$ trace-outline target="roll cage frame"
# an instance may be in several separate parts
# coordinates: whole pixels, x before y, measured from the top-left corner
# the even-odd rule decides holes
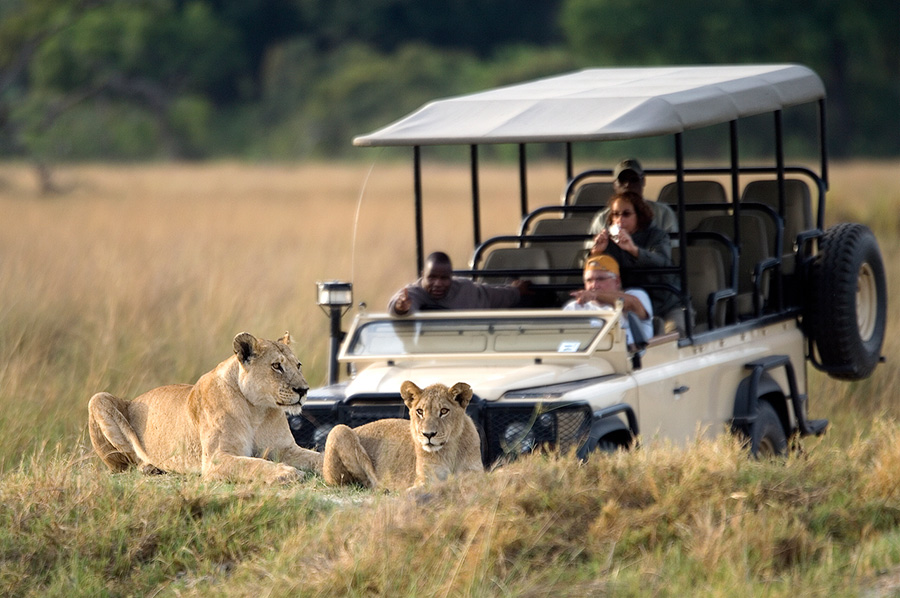
[[[824,233],[825,194],[828,188],[828,157],[826,141],[826,105],[824,98],[817,100],[820,174],[806,167],[786,166],[783,137],[783,109],[772,111],[775,143],[775,166],[740,167],[738,155],[739,142],[738,119],[729,121],[730,167],[694,168],[685,166],[683,132],[674,133],[675,169],[660,168],[644,169],[647,176],[675,176],[678,203],[674,206],[680,230],[673,234],[680,246],[687,246],[690,232],[685,230],[685,212],[692,209],[710,209],[718,204],[686,204],[684,182],[688,175],[730,175],[731,199],[728,206],[732,211],[734,226],[732,241],[739,253],[741,244],[739,224],[741,209],[749,206],[740,202],[740,175],[776,175],[779,204],[776,223],[779,232],[777,242],[779,249],[783,246],[783,224],[785,213],[785,181],[788,174],[801,174],[811,181],[817,197],[815,204],[815,229],[804,231],[798,239],[800,250],[797,272],[802,272],[811,257],[804,248]],[[527,143],[518,143],[518,172],[520,205],[522,222],[518,236],[498,236],[482,241],[481,230],[479,175],[479,144],[470,144],[471,205],[473,239],[475,247],[472,268],[453,270],[456,275],[473,276],[485,273],[477,268],[479,258],[490,245],[503,241],[536,242],[535,238],[525,238],[524,231],[530,219],[550,211],[598,211],[596,207],[570,206],[568,202],[580,182],[592,177],[605,176],[611,179],[612,169],[589,169],[574,175],[573,142],[565,142],[565,161],[566,183],[562,206],[543,206],[529,212],[527,177]],[[417,271],[422,271],[425,263],[421,145],[413,145],[415,228]],[[679,292],[683,304],[689,304],[687,294],[687,267],[684,259],[677,266],[652,270],[675,273],[679,276],[682,291],[672,288],[668,290]],[[546,270],[490,270],[494,275],[534,275]],[[783,297],[778,296],[778,311],[787,314],[795,314],[800,306],[783,306]],[[694,336],[693,325],[688,317],[683,344],[692,344]],[[545,242],[572,240],[570,235],[544,235],[539,238]],[[580,274],[580,270],[554,270],[555,274],[565,275]],[[780,269],[780,251],[772,258],[778,262],[767,266],[773,269]],[[775,277],[779,295],[783,286],[780,275]],[[757,306],[755,310],[757,317],[761,315]],[[753,209],[764,207],[758,204]]]

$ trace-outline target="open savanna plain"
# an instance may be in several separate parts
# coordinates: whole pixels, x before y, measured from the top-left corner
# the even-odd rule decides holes
[[[231,354],[231,338],[242,330],[273,339],[290,330],[310,383],[320,385],[326,376],[327,319],[315,304],[316,280],[352,279],[356,300],[380,311],[395,288],[415,277],[411,168],[406,164],[218,165],[62,166],[54,173],[61,194],[40,197],[32,170],[21,163],[0,166],[0,596],[762,596],[900,596],[900,368],[900,316],[896,299],[889,307],[885,361],[869,380],[839,383],[811,370],[810,412],[833,423],[825,437],[807,440],[785,460],[755,462],[727,435],[677,448],[649,441],[638,451],[595,457],[583,464],[566,455],[532,456],[484,475],[460,476],[420,494],[374,494],[358,489],[331,490],[314,474],[287,488],[202,482],[195,476],[112,474],[92,455],[86,430],[88,398],[102,389],[127,398],[161,384],[193,381]],[[880,239],[891,298],[900,297],[900,162],[833,164],[826,222],[857,221],[869,225]],[[472,247],[467,166],[427,165],[425,181],[425,248],[447,250],[458,265],[466,264]],[[519,211],[516,167],[493,166],[482,171],[483,237],[510,232]],[[564,183],[561,167],[538,165],[527,179],[532,206],[555,201]]]

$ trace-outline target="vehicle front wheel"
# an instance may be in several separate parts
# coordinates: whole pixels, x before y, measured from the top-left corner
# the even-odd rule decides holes
[[[767,400],[760,400],[757,416],[749,428],[750,454],[755,457],[771,457],[784,455],[787,451],[787,438],[781,421],[774,407]]]

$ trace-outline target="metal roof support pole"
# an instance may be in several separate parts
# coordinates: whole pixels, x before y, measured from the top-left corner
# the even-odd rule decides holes
[[[573,147],[571,142],[566,142],[565,146],[566,162],[566,181],[567,183],[573,179],[574,173],[573,151]]]
[[[821,158],[821,171],[820,175],[825,184],[825,189],[828,190],[828,155],[827,148],[826,125],[826,107],[824,98],[818,101],[819,113],[819,138]],[[821,221],[818,227],[822,227]]]
[[[733,120],[729,122],[730,138],[731,172],[732,201],[734,208],[734,214],[735,218],[734,227],[734,242],[740,248],[740,229],[739,222],[740,218],[739,185],[739,163],[738,140],[737,121]]]
[[[776,153],[777,181],[779,201],[779,205],[778,214],[783,224],[785,216],[785,170],[784,155],[783,132],[783,114],[781,110],[776,110],[774,114],[776,141]],[[775,285],[777,308],[779,312],[783,309],[783,289],[781,273],[781,266],[775,267]],[[783,238],[781,243],[776,243],[776,247],[779,249],[783,247]]]
[[[681,250],[679,262],[681,297],[682,303],[686,308],[685,318],[686,336],[692,338],[693,321],[690,310],[691,303],[688,293],[686,260],[683,258],[686,254],[687,242],[685,227],[685,195],[683,142],[682,133],[675,133],[676,179],[678,201],[679,243]]]
[[[781,109],[774,112],[776,166],[777,172],[777,185],[779,202],[778,213],[781,218],[784,219],[785,189],[785,172],[783,138],[783,117]]]
[[[474,247],[477,247],[481,241],[480,216],[480,195],[479,184],[478,161],[478,146],[474,144],[471,147],[471,173],[472,195],[473,224],[474,242]]]
[[[526,149],[525,144],[519,144],[519,169],[520,191],[521,213],[522,219],[526,216],[528,212],[527,170],[526,159]]]
[[[416,273],[417,278],[424,268],[423,218],[422,201],[421,158],[421,149],[418,145],[414,147],[414,192],[415,214],[416,243],[417,263],[418,270]]]

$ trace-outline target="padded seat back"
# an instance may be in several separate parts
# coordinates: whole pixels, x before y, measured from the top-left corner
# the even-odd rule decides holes
[[[739,316],[753,313],[753,294],[758,289],[760,305],[763,305],[768,294],[768,273],[764,272],[757,284],[753,273],[759,264],[771,256],[770,243],[763,218],[759,213],[741,212],[740,223],[740,238],[738,271],[737,280],[738,284],[737,309]],[[732,240],[734,236],[734,218],[729,215],[705,217],[697,226],[698,231],[719,233]],[[698,240],[698,244],[715,246],[722,253],[723,263],[729,263],[729,258],[721,244]],[[732,274],[726,270],[726,275]]]
[[[485,271],[494,270],[519,269],[532,269],[549,270],[550,262],[547,252],[543,248],[535,247],[523,247],[521,248],[496,248],[488,253],[481,269]],[[500,284],[518,278],[529,280],[536,284],[548,284],[549,276],[537,275],[507,276],[509,275],[490,276],[482,275],[477,278],[482,282]]]
[[[784,239],[783,250],[785,254],[793,253],[796,238],[799,233],[813,228],[810,191],[808,186],[804,181],[797,179],[785,179]],[[777,180],[762,180],[749,182],[743,190],[741,201],[746,202],[762,203],[771,207],[778,213],[779,206],[778,185]]]
[[[554,241],[529,243],[528,246],[543,249],[548,255],[550,267],[554,269],[564,269],[579,268],[584,250],[585,238],[568,241]],[[565,219],[544,219],[536,222],[530,236],[538,237],[544,235],[585,235],[589,233],[590,221],[585,219],[577,218],[567,218]],[[577,276],[554,276],[553,283],[577,283],[582,280]]]
[[[685,257],[687,270],[688,286],[692,307],[695,314],[695,331],[702,331],[725,324],[726,306],[720,302],[713,310],[714,326],[709,325],[709,302],[712,294],[727,287],[722,253],[714,247],[703,245],[691,245],[686,248]],[[680,257],[680,248],[675,247],[673,251],[673,259],[677,264]]]
[[[612,183],[595,181],[582,184],[575,191],[570,201],[571,205],[584,205],[602,207],[606,205],[609,199],[614,193]]]
[[[685,199],[685,204],[720,203],[724,203],[728,201],[725,189],[722,184],[717,181],[703,180],[690,180],[684,181]],[[657,201],[673,206],[677,206],[678,201],[677,182],[672,182],[665,185],[661,190]],[[700,221],[711,215],[712,211],[700,211],[686,210],[685,215],[685,225],[687,231],[695,230]]]

